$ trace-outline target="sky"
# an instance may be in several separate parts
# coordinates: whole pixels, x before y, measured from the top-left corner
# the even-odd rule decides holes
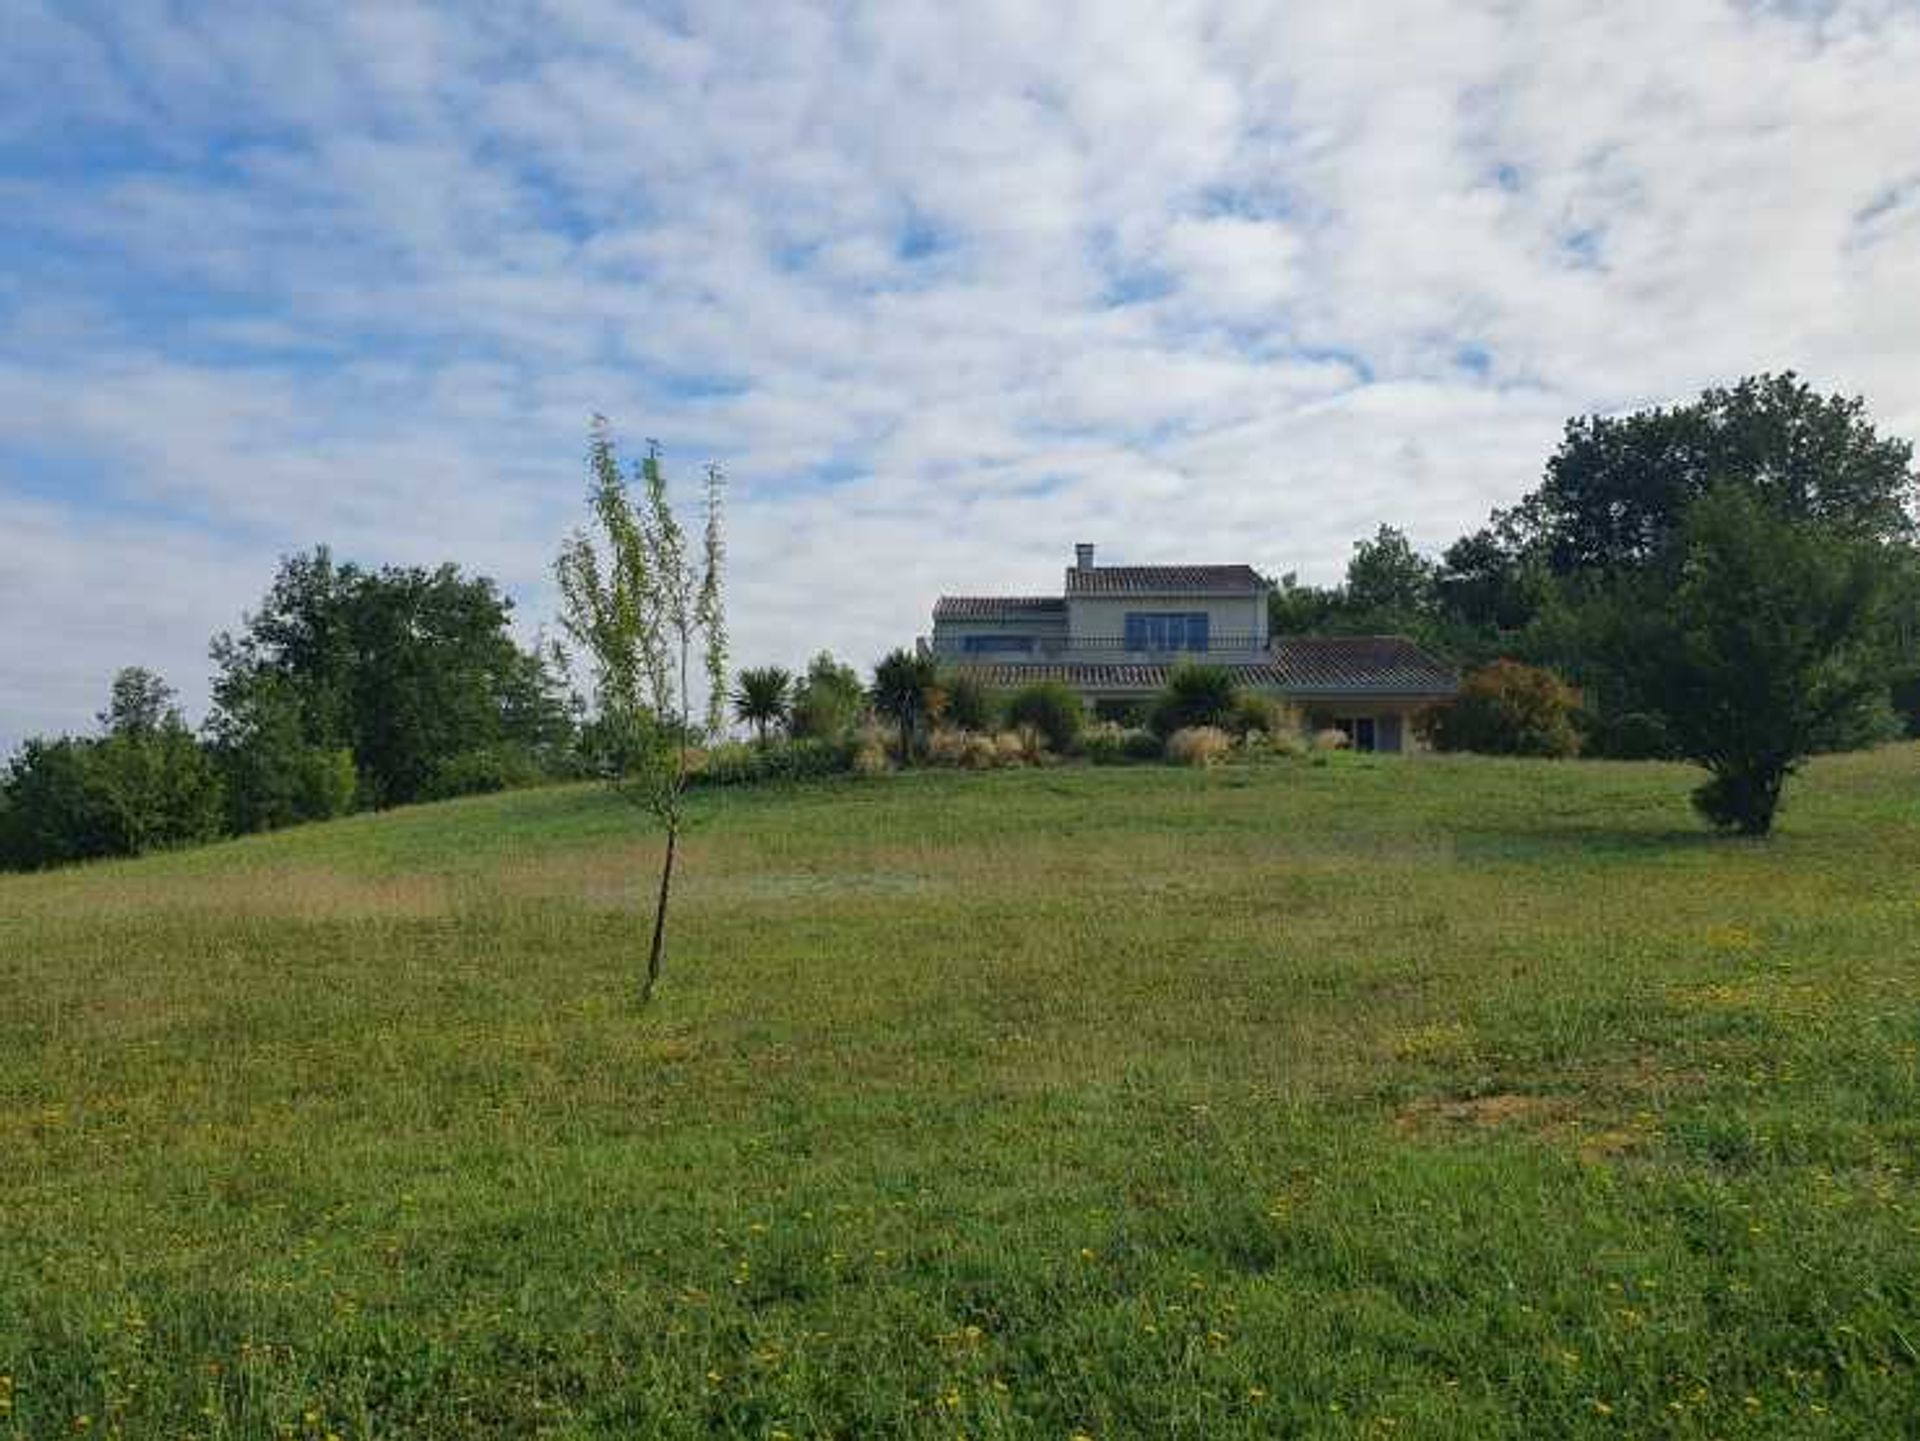
[[[737,662],[799,665],[823,646],[861,664],[925,631],[938,593],[1054,592],[1077,540],[1114,562],[1242,562],[1320,582],[1338,577],[1354,539],[1390,522],[1433,551],[1533,487],[1567,416],[1679,400],[1753,370],[1795,368],[1821,388],[1863,394],[1884,429],[1920,435],[1920,5],[1554,0],[786,4],[638,5],[605,0],[497,0],[484,4],[7,0],[0,8],[0,741],[89,726],[119,665],[160,669],[196,716],[206,696],[208,639],[258,601],[282,555],[323,542],[363,564],[457,562],[503,583],[526,635],[553,619],[552,557],[584,510],[586,425],[600,411],[635,450],[654,437],[689,502],[709,458],[729,472],[730,616]]]

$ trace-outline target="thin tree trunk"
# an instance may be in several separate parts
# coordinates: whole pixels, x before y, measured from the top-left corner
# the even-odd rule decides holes
[[[663,966],[665,946],[666,925],[677,842],[678,821],[670,818],[667,830],[667,841],[659,887],[656,914],[646,975],[641,992],[641,1001],[644,1006],[649,1002]]]

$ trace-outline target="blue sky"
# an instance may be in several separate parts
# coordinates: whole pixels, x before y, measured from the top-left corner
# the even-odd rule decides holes
[[[1821,385],[1865,394],[1886,426],[1919,433],[1920,9],[1896,3],[1174,3],[639,6],[603,0],[267,5],[9,0],[0,67],[0,741],[87,723],[117,665],[156,665],[196,708],[206,692],[205,642],[261,593],[280,553],[324,541],[365,562],[458,560],[506,583],[529,630],[550,614],[549,561],[581,507],[586,417],[603,410],[630,439],[654,435],[687,482],[711,456],[732,473],[733,627],[741,662],[796,661],[825,645],[862,663],[920,630],[940,590],[1050,589],[1078,539],[1115,558],[1238,561],[1330,579],[1354,538],[1390,521],[1435,548],[1531,487],[1566,415],[1681,397],[1749,370],[1795,366]]]

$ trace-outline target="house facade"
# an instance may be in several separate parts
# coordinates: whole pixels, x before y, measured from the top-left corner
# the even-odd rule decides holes
[[[1107,566],[1096,564],[1093,544],[1079,544],[1059,596],[943,596],[934,607],[932,634],[921,643],[947,665],[974,673],[993,689],[1011,689],[1038,681],[1059,681],[1076,689],[1097,710],[1105,712],[1149,701],[1179,663],[1196,659],[1228,669],[1243,688],[1272,695],[1301,709],[1313,727],[1342,729],[1357,749],[1395,752],[1417,748],[1413,719],[1422,710],[1453,697],[1457,682],[1452,672],[1403,637],[1275,637],[1269,632],[1269,581],[1247,565]]]

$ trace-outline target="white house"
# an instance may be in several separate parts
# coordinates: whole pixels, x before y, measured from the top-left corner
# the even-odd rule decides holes
[[[1227,668],[1243,687],[1280,697],[1301,709],[1314,727],[1344,730],[1358,750],[1400,751],[1415,748],[1414,715],[1455,695],[1457,678],[1443,665],[1403,637],[1273,637],[1268,629],[1271,583],[1248,565],[1097,566],[1093,544],[1079,544],[1060,596],[942,596],[933,610],[933,632],[921,644],[955,668],[972,671],[994,689],[1010,689],[1039,680],[1060,681],[1077,689],[1096,709],[1108,713],[1145,702],[1162,687],[1177,663],[1194,658]]]

